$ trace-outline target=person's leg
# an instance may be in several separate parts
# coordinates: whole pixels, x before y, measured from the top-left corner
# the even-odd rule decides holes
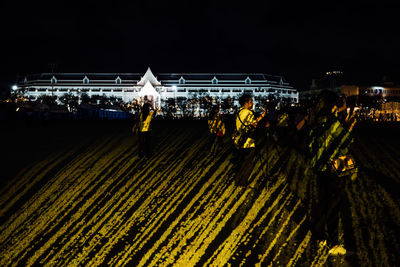
[[[327,176],[329,182],[327,190],[328,190],[327,208],[326,213],[327,221],[326,219],[329,240],[332,245],[337,245],[339,242],[339,218],[340,212],[344,204],[345,194],[344,188],[343,179],[334,175]]]
[[[254,152],[254,148],[250,148],[246,149],[241,149],[241,153],[242,153],[240,162],[239,163],[240,165],[236,174],[236,176],[235,180],[237,184],[238,185],[243,186],[247,186],[249,182],[248,180],[250,175],[253,170]]]
[[[223,137],[218,136],[216,137],[215,146],[214,153],[215,155],[221,151],[223,146]]]
[[[329,198],[328,190],[329,190],[327,182],[325,175],[321,174],[316,177],[317,180],[315,184],[317,193],[313,195],[313,199],[310,199],[311,202],[310,221],[311,226],[315,239],[320,241],[323,240],[327,240],[326,230],[327,220],[327,214],[326,212],[328,204],[328,196]]]
[[[236,173],[238,169],[238,165],[240,161],[240,150],[233,146],[231,148],[232,157],[230,161],[234,165],[233,169],[235,170],[235,174]]]
[[[209,134],[208,141],[208,147],[210,152],[212,152],[213,146],[215,140],[215,136],[213,134]]]
[[[331,196],[331,199],[329,199],[329,203],[326,211],[326,215],[327,219],[326,219],[328,239],[330,245],[335,245],[339,244],[339,216],[341,208],[342,204],[343,206],[342,200],[342,196],[337,195],[335,196]]]
[[[235,183],[236,185],[240,184],[240,171],[244,162],[245,150],[241,148],[242,149],[238,149],[236,153],[236,164],[235,179]]]
[[[217,149],[217,136],[215,135],[213,135],[212,138],[211,142],[210,140],[211,145],[210,152],[211,154],[215,154]]]
[[[348,198],[344,196],[341,204],[342,204],[340,208],[340,216],[342,220],[343,234],[343,238],[345,247],[351,251],[355,251],[356,250],[356,246],[354,234],[354,231],[352,227],[352,217],[350,208],[350,204]]]
[[[330,246],[329,255],[346,255],[346,261],[354,266],[358,265],[357,260],[354,253],[355,251],[354,238],[352,233],[351,224],[349,224],[349,220],[351,220],[351,214],[346,213],[347,205],[345,196],[338,194],[338,198],[337,198],[335,203],[331,204],[328,222],[328,231],[330,239],[329,246]],[[342,219],[343,239],[339,238],[339,234],[342,234],[339,230],[339,218]]]
[[[145,135],[145,153],[146,157],[150,157],[152,153],[151,142],[151,132],[146,132]]]
[[[340,216],[342,223],[343,235],[343,239],[344,247],[346,251],[346,261],[352,266],[357,266],[359,265],[358,258],[356,253],[357,247],[355,240],[354,231],[352,225],[352,219],[349,200],[348,200],[347,196],[344,196],[341,207],[340,212]]]
[[[144,149],[145,137],[143,132],[139,132],[138,134],[139,138],[138,151],[139,157],[143,157],[144,155]]]

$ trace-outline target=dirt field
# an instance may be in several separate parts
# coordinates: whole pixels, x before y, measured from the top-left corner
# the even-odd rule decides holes
[[[103,122],[54,122],[47,125],[30,126],[14,123],[7,125],[2,143],[3,151],[0,203],[0,265],[98,265],[102,264],[146,266],[163,265],[200,266],[204,265],[221,266],[230,265],[293,266],[400,266],[400,201],[398,194],[400,187],[400,127],[387,125],[375,126],[359,125],[355,132],[356,141],[352,149],[361,169],[359,179],[347,185],[346,194],[350,202],[352,216],[351,220],[357,247],[351,262],[341,257],[329,257],[327,247],[319,248],[307,224],[307,214],[300,200],[291,191],[289,181],[299,181],[303,179],[300,162],[293,162],[281,147],[271,144],[262,149],[251,177],[252,188],[247,189],[234,186],[229,139],[223,151],[214,157],[208,154],[206,125],[199,122],[157,122],[154,126],[154,156],[148,160],[137,158],[137,140],[131,135],[129,122],[105,121]],[[264,175],[269,171],[276,175]]]

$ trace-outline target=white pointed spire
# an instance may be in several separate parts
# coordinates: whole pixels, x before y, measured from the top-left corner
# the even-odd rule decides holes
[[[149,80],[147,80],[144,86],[143,86],[138,94],[139,94],[139,96],[151,95],[154,96],[160,96],[160,95],[155,89]]]
[[[142,78],[141,76],[141,80],[136,84],[144,86],[148,80],[153,86],[156,85],[161,85],[161,84],[153,74],[150,68],[149,66],[146,72]]]

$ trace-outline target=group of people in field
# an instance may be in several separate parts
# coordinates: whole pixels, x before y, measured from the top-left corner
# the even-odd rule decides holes
[[[399,120],[398,114],[395,112],[380,112],[372,111],[374,112],[368,111],[359,111],[356,116],[359,121],[379,122],[398,122]]]
[[[251,96],[246,94],[242,95],[239,100],[240,107],[235,115],[232,132],[227,132],[227,122],[217,106],[213,107],[209,113],[208,119],[209,139],[209,150],[210,156],[215,156],[223,150],[225,137],[230,139],[235,157],[235,171],[234,182],[239,187],[251,189],[249,179],[254,167],[258,151],[256,147],[259,143],[257,132],[261,129],[268,130],[269,135],[261,135],[264,139],[269,138],[271,142],[284,147],[288,147],[297,153],[298,157],[302,157],[302,164],[307,165],[304,169],[304,177],[310,180],[308,193],[307,197],[299,196],[308,208],[308,220],[314,236],[321,246],[329,246],[331,254],[346,254],[345,246],[339,244],[338,233],[339,214],[350,216],[344,192],[345,183],[354,180],[357,176],[357,170],[354,159],[351,155],[349,148],[353,140],[352,131],[356,122],[354,110],[346,105],[346,99],[330,91],[323,91],[314,106],[307,110],[295,110],[288,107],[277,109],[276,102],[265,103],[264,111],[260,114],[254,114],[253,109],[253,100]],[[139,135],[139,157],[151,157],[151,124],[154,112],[150,103],[145,103],[140,112],[133,130]],[[344,224],[345,235],[350,236],[348,224]]]

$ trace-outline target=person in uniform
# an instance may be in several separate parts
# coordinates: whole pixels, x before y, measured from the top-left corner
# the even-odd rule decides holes
[[[250,95],[244,94],[239,99],[239,103],[241,106],[236,117],[236,134],[234,138],[234,143],[238,150],[239,155],[238,164],[236,173],[235,177],[235,181],[236,185],[247,187],[249,182],[248,179],[253,169],[254,160],[255,154],[255,141],[253,135],[255,129],[260,120],[266,115],[266,111],[260,116],[256,119],[254,114],[252,110],[253,106],[253,101]]]
[[[345,193],[345,184],[352,181],[357,177],[357,168],[354,168],[354,159],[350,156],[349,147],[353,140],[351,133],[356,121],[354,117],[350,114],[343,115],[345,102],[341,101],[337,95],[330,91],[323,91],[319,97],[320,100],[311,114],[309,123],[310,127],[308,147],[309,161],[309,166],[315,173],[316,180],[312,183],[314,188],[310,190],[314,193],[310,196],[312,203],[310,213],[310,220],[313,232],[317,239],[328,244],[331,254],[345,254],[346,250],[343,245],[339,243],[338,237],[339,215],[342,219],[345,243],[352,248],[352,234],[351,225],[348,221],[351,217],[349,206]]]
[[[139,157],[143,157],[143,156],[148,158],[150,157],[152,153],[151,142],[151,132],[152,128],[151,125],[152,119],[154,112],[150,103],[145,103],[143,106],[139,115],[139,130],[138,135],[139,133]]]
[[[221,115],[219,112],[219,108],[218,106],[214,106],[211,111],[208,119],[209,135],[210,155],[214,155],[215,156],[222,148],[223,138],[225,134],[226,131],[225,124]]]

